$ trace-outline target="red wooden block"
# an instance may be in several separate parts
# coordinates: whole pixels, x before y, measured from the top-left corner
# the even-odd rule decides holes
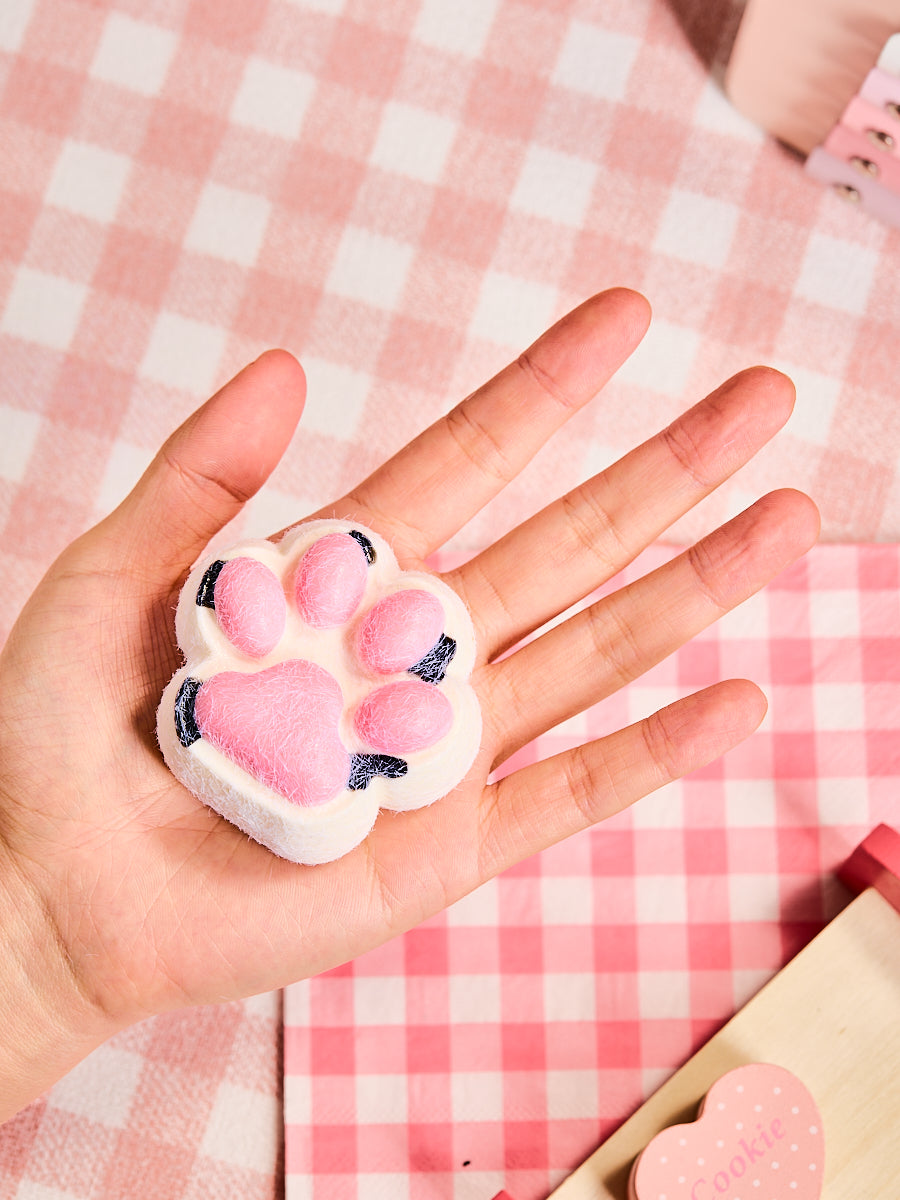
[[[900,833],[885,824],[881,824],[874,829],[856,849],[838,873],[841,880],[854,891],[862,891],[869,887],[875,887],[896,910],[900,913]]]

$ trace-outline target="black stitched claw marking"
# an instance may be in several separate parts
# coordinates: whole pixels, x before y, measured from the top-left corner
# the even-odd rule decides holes
[[[195,700],[201,686],[201,681],[188,677],[183,682],[177,694],[175,702],[175,724],[178,737],[181,745],[187,748],[200,739],[201,735],[194,713]]]
[[[356,530],[349,530],[349,536],[355,539],[362,548],[366,558],[367,564],[372,565],[376,559],[376,552],[371,540],[360,531]]]
[[[210,565],[203,576],[196,597],[196,605],[214,609],[214,591],[216,582],[221,571],[225,565],[225,560],[217,560]]]
[[[457,645],[456,641],[445,634],[441,634],[439,640],[426,654],[420,661],[408,669],[408,673],[416,674],[425,683],[439,684],[444,678],[456,651]]]
[[[389,755],[374,753],[352,754],[348,789],[353,791],[364,790],[375,776],[379,775],[393,779],[406,775],[409,767],[404,760]]]

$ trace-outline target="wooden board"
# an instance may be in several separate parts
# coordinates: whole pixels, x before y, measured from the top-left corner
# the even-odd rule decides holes
[[[694,1119],[703,1096],[720,1075],[744,1063],[771,1062],[788,1068],[806,1084],[821,1110],[826,1141],[825,1182],[821,1200],[898,1200],[900,1187],[900,915],[875,888],[863,892],[552,1194],[552,1200],[627,1200],[627,1181],[632,1162],[652,1137],[668,1125]]]
[[[900,0],[748,0],[726,74],[725,89],[737,108],[772,135],[806,155],[821,144],[877,60],[886,40],[900,29]]]

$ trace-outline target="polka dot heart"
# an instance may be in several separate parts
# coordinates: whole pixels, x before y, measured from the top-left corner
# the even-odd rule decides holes
[[[708,1092],[695,1122],[668,1127],[654,1138],[636,1160],[630,1177],[629,1200],[819,1200],[823,1189],[824,1137],[818,1106],[802,1082],[784,1068],[769,1064],[750,1064],[736,1069],[721,1077]]]

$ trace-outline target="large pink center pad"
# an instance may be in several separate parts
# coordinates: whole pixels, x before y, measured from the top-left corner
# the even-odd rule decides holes
[[[176,615],[176,634],[186,662],[167,686],[158,711],[157,736],[168,767],[188,789],[251,837],[284,858],[306,865],[331,861],[354,849],[372,829],[380,808],[406,812],[431,803],[457,786],[471,767],[481,741],[481,713],[469,679],[475,660],[475,637],[468,611],[454,591],[430,573],[401,570],[387,541],[358,524],[327,519],[295,526],[279,542],[247,541],[198,564],[184,585]]]

